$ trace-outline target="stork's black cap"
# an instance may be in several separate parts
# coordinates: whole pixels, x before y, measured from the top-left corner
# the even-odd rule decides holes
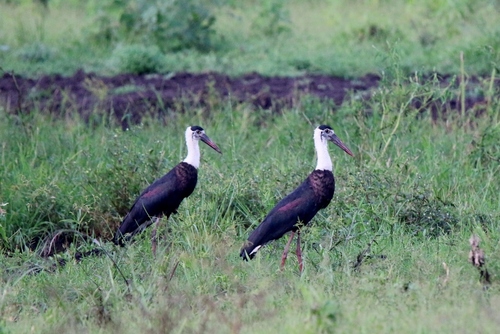
[[[329,129],[332,130],[332,128],[330,126],[326,125],[320,125],[319,128],[321,130]]]
[[[196,125],[192,125],[194,126],[191,126],[191,130],[194,131],[203,131],[205,130],[201,127]]]

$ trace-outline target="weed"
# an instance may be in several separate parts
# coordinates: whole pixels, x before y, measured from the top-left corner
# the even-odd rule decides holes
[[[17,50],[16,53],[19,58],[26,62],[41,63],[51,61],[55,57],[56,53],[54,49],[40,42],[34,42],[36,43],[26,45],[22,48]]]
[[[477,268],[480,273],[480,279],[485,288],[491,284],[491,280],[489,272],[486,268],[485,261],[485,255],[483,250],[479,247],[480,241],[479,237],[476,235],[472,235],[469,241],[471,248],[469,255],[469,261],[473,266]]]
[[[164,167],[161,156],[165,152],[157,152],[152,148],[145,152],[135,152],[130,150],[131,142],[127,143],[130,138],[119,132],[115,132],[109,147],[105,148],[104,154],[108,157],[107,161],[100,166],[104,167],[93,170],[86,173],[86,178],[84,182],[84,189],[88,192],[87,196],[97,196],[98,212],[105,213],[111,213],[113,218],[117,220],[117,216],[122,217],[127,213],[131,206],[133,198],[144,188],[144,179],[136,176],[141,175],[153,175],[153,178],[157,178],[163,173]],[[98,224],[99,216],[96,222],[91,225],[93,229],[98,228]],[[102,226],[105,230],[97,234],[102,234],[109,226]],[[142,160],[140,167],[135,163]],[[150,184],[153,180],[148,177],[146,177]],[[120,174],[119,178],[113,177]],[[160,153],[157,157],[154,153]]]
[[[145,0],[128,0],[119,4],[109,1],[102,4],[102,8],[106,14],[98,16],[97,21],[98,29],[93,35],[100,40],[108,43],[124,39],[130,42],[153,45],[164,51],[177,51],[185,49],[195,49],[201,51],[208,51],[212,49],[215,32],[212,27],[215,22],[215,18],[208,7],[198,0],[182,1],[173,0],[161,2],[157,2]]]
[[[488,254],[488,271],[492,276],[488,291],[499,290],[495,278],[498,248],[498,184],[494,182],[483,188],[483,179],[495,176],[493,163],[475,165],[467,150],[473,135],[466,129],[456,134],[429,121],[430,115],[391,111],[391,106],[405,104],[403,87],[396,87],[394,96],[387,95],[372,105],[371,114],[357,113],[360,103],[346,103],[330,114],[331,105],[308,99],[300,109],[284,110],[280,116],[219,100],[210,113],[187,109],[161,124],[152,120],[123,132],[108,125],[92,127],[40,117],[30,118],[30,131],[22,131],[12,117],[3,117],[0,134],[3,145],[0,187],[5,220],[0,220],[1,228],[5,227],[0,266],[0,309],[6,330],[14,332],[59,330],[66,332],[131,332],[146,331],[229,332],[346,332],[355,328],[368,332],[376,326],[383,333],[396,326],[400,332],[426,331],[458,331],[469,314],[480,313],[482,321],[467,320],[470,329],[486,331],[498,327],[495,318],[489,318],[498,303],[486,307],[475,286],[476,269],[465,265],[464,245],[472,229],[484,230],[482,249]],[[65,240],[60,226],[109,237],[139,191],[184,156],[183,128],[195,121],[203,125],[225,152],[219,160],[203,151],[197,190],[182,205],[178,214],[160,224],[159,257],[152,258],[149,235],[142,236],[124,250],[104,244],[107,257],[87,257],[74,264],[73,257],[94,246],[69,243],[64,252],[44,260],[32,252],[20,252],[22,241],[52,231]],[[323,119],[330,123],[356,154],[355,160],[329,148],[335,162],[336,192],[333,202],[303,231],[305,271],[299,278],[293,264],[280,273],[278,265],[284,239],[265,246],[253,262],[242,262],[237,253],[248,232],[284,194],[295,188],[315,166],[311,134],[314,125]],[[478,121],[474,133],[483,133],[491,122]],[[443,323],[440,319],[463,314],[454,322]]]
[[[497,166],[500,162],[500,127],[498,123],[490,123],[482,132],[478,140],[474,142],[474,147],[471,153],[470,158],[474,162],[476,166],[482,165],[483,166]]]
[[[330,300],[328,300],[321,305],[317,305],[310,310],[311,315],[315,318],[316,322],[316,327],[319,329],[326,329],[326,332],[335,332],[334,330],[335,326],[335,322],[339,320],[340,314],[337,304]]]
[[[120,72],[136,74],[142,74],[157,73],[163,71],[164,67],[164,59],[162,54],[158,48],[154,46],[132,45],[119,45],[113,52],[110,61],[116,69]]]
[[[305,70],[349,77],[371,73],[387,72],[388,66],[386,59],[394,47],[400,54],[399,66],[406,76],[418,73],[460,74],[460,51],[464,54],[465,72],[487,75],[499,64],[497,16],[497,9],[492,1],[482,1],[480,6],[474,6],[470,0],[459,1],[451,5],[443,1],[433,4],[426,2],[363,2],[363,6],[355,6],[347,1],[302,3],[296,1],[268,0],[249,3],[235,3],[231,1],[167,1],[135,0],[117,1],[108,0],[84,2],[51,2],[47,11],[27,1],[4,3],[0,12],[0,46],[10,51],[0,53],[3,67],[18,73],[59,73],[70,74],[83,67],[87,71],[109,72],[109,64],[103,62],[118,45],[138,44],[157,47],[168,56],[169,69],[195,71],[221,71],[231,74],[239,74],[254,71],[267,75],[295,75]],[[29,63],[17,56],[17,51],[34,43],[42,43],[58,53],[50,56],[51,61]]]
[[[268,37],[276,37],[282,34],[291,32],[289,14],[287,9],[283,0],[271,0],[269,1],[264,1],[262,11],[257,15],[257,19],[253,22],[252,26],[254,33],[258,35],[262,34]]]
[[[193,21],[195,36],[191,41],[176,37],[158,49],[185,51],[168,56],[175,69],[250,71],[285,74],[308,69],[352,76],[358,73],[381,71],[384,77],[379,88],[367,100],[358,97],[337,105],[314,99],[304,99],[300,106],[274,113],[208,95],[211,111],[178,103],[161,120],[143,118],[143,124],[122,132],[102,117],[89,126],[77,118],[57,120],[20,104],[21,115],[0,113],[0,316],[0,332],[202,332],[206,333],[271,332],[423,332],[496,332],[498,328],[498,279],[499,266],[498,100],[496,94],[496,11],[488,1],[477,4],[468,0],[411,2],[369,1],[354,6],[349,2],[272,2],[232,3],[231,12],[223,0],[216,12],[208,11]],[[354,160],[330,146],[335,167],[336,191],[333,202],[313,220],[303,234],[305,269],[300,277],[294,265],[277,270],[284,239],[268,244],[251,263],[239,260],[238,250],[251,230],[285,194],[291,192],[314,167],[313,128],[319,123],[329,123],[355,154]],[[182,205],[177,215],[161,222],[158,258],[152,258],[149,236],[145,234],[123,250],[104,244],[107,257],[88,257],[75,264],[76,255],[94,249],[89,240],[75,246],[70,229],[108,239],[140,190],[185,157],[184,128],[195,123],[203,125],[225,153],[216,159],[203,150],[197,190]],[[1,61],[6,70],[34,71],[97,65],[117,43],[146,46],[146,35],[167,18],[154,16],[162,11],[152,7],[154,15],[128,22],[129,30],[118,21],[122,14],[134,8],[116,7],[103,15],[109,22],[97,27],[108,41],[97,47],[92,43],[75,43],[82,35],[58,26],[76,2],[70,1],[65,9],[50,1],[43,42],[59,52],[32,67],[6,54]],[[32,14],[14,15],[18,9],[2,4],[0,42],[14,50],[30,43]],[[477,281],[477,269],[466,264],[467,242],[472,232],[481,235],[481,248],[487,256],[489,289],[485,292]],[[465,84],[472,73],[486,73],[492,77],[477,94],[485,94],[485,106],[469,106]],[[96,80],[85,84],[98,98],[134,90],[133,86],[112,90]],[[429,82],[419,74],[433,71],[459,74],[442,88],[437,79]],[[444,110],[451,99],[464,113],[455,117],[432,118],[432,112]],[[462,119],[477,107],[484,111],[470,126]],[[226,54],[211,45],[218,34],[224,35]],[[49,245],[58,236],[65,251],[55,255]],[[256,14],[265,13],[262,27],[250,34]],[[183,31],[193,10],[178,14]],[[78,31],[86,27],[84,19],[66,25]],[[31,251],[36,240],[47,240],[49,246]],[[194,46],[206,35],[211,46]],[[132,15],[148,14],[143,7]],[[158,29],[160,37],[172,31]],[[50,90],[31,93],[50,95]],[[271,3],[279,5],[264,13]],[[361,34],[355,42],[347,37]]]
[[[427,193],[418,193],[410,194],[403,194],[398,201],[401,208],[398,213],[399,220],[408,226],[410,232],[416,234],[420,233],[424,236],[436,237],[444,233],[449,233],[458,225],[459,220],[450,208],[454,206],[450,203],[444,203],[438,199],[434,198]]]

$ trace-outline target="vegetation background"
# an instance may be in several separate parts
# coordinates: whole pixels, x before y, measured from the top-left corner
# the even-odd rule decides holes
[[[18,115],[0,106],[0,333],[71,332],[196,332],[233,333],[404,332],[419,333],[496,332],[500,323],[499,306],[500,136],[498,68],[500,59],[500,3],[495,0],[398,1],[394,0],[290,0],[214,1],[78,0],[0,0],[0,70],[6,75],[73,74],[78,68],[106,75],[219,71],[233,76],[253,71],[268,75],[298,75],[315,72],[354,79],[369,72],[382,76],[381,84],[366,101],[353,96],[340,105],[307,97],[280,114],[212,96],[211,109],[194,105],[182,114],[170,110],[168,122],[146,117],[141,124],[124,131],[98,110],[92,127],[70,111],[58,118],[34,110]],[[355,154],[354,159],[331,146],[338,189],[330,206],[318,214],[304,234],[305,272],[301,274],[292,255],[283,273],[277,268],[285,239],[270,243],[251,263],[242,262],[237,253],[247,236],[279,199],[295,188],[315,166],[312,129],[322,123],[330,124]],[[183,132],[188,124],[200,124],[225,153],[221,157],[203,147],[199,183],[193,195],[181,204],[178,215],[162,222],[159,256],[152,258],[149,233],[143,233],[134,244],[119,250],[106,242],[140,190],[184,158]],[[490,277],[486,279],[467,261],[471,234],[479,235]],[[452,112],[432,116],[432,110],[443,108],[449,100],[481,97],[482,103],[469,108],[463,103]],[[102,241],[108,256],[87,258],[77,263],[74,254],[94,248],[87,234]],[[68,237],[65,250],[53,256],[43,254],[54,233]],[[439,81],[435,73],[449,76],[449,82]]]

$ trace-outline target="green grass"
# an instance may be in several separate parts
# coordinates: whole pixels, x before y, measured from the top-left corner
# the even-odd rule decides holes
[[[460,73],[460,53],[464,54],[466,73],[489,75],[493,68],[498,68],[500,60],[499,30],[497,22],[498,6],[491,0],[474,1],[468,0],[444,1],[381,1],[375,0],[341,1],[306,1],[257,0],[246,3],[216,0],[205,3],[214,19],[212,42],[206,51],[202,52],[187,48],[164,52],[163,59],[152,66],[165,72],[180,71],[217,71],[235,75],[255,71],[268,75],[295,75],[307,72],[318,72],[350,77],[371,73],[385,73],[393,64],[393,53],[398,54],[400,67],[408,74],[420,72]],[[108,74],[123,70],[124,66],[116,63],[113,50],[141,41],[150,48],[151,40],[144,41],[130,33],[119,35],[117,16],[123,8],[110,6],[110,2],[49,1],[49,10],[43,10],[29,1],[20,1],[19,6],[0,2],[0,44],[5,50],[0,52],[0,60],[3,69],[25,74],[58,73],[71,74],[78,68]],[[204,34],[203,29],[184,32],[185,36]],[[157,45],[161,48],[169,43],[160,39]]]
[[[416,110],[407,103],[412,96],[430,97],[438,101],[445,90],[436,86],[405,82],[405,86],[385,82],[370,101],[351,100],[332,113],[328,105],[311,98],[279,115],[244,105],[214,100],[211,112],[193,106],[190,111],[170,117],[165,125],[146,119],[142,125],[123,132],[104,120],[90,128],[69,112],[65,120],[55,120],[36,113],[22,117],[2,114],[0,124],[1,164],[0,203],[6,203],[1,218],[0,307],[2,332],[168,332],[259,333],[270,332],[400,332],[416,333],[494,332],[498,326],[498,299],[500,193],[499,176],[500,103],[493,97],[483,117],[458,116],[433,122],[426,110]],[[42,259],[27,248],[31,239],[44,233],[61,229],[79,230],[105,240],[111,237],[119,221],[141,189],[185,157],[183,131],[188,124],[201,124],[223,151],[222,157],[203,145],[199,182],[194,194],[182,203],[178,214],[161,224],[158,258],[152,257],[148,231],[139,236],[134,244],[119,250],[104,242],[110,257],[88,258],[77,265],[72,259],[76,251],[94,247],[81,241],[57,256],[69,262],[62,268],[54,267],[54,259]],[[329,123],[356,155],[353,159],[334,146],[330,147],[337,181],[336,195],[328,208],[320,212],[303,234],[305,272],[299,276],[296,258],[291,254],[284,272],[279,271],[280,255],[287,238],[268,244],[251,263],[242,262],[237,254],[246,237],[278,200],[296,187],[315,166],[312,129],[320,123]],[[477,270],[467,262],[469,247],[468,240],[472,233],[479,234],[493,283],[484,291]],[[355,270],[355,264],[363,251],[366,256]],[[36,275],[29,274],[38,268],[48,269]]]
[[[194,71],[216,70],[234,75],[254,71],[272,75],[318,72],[352,77],[371,72],[384,73],[381,85],[367,102],[354,98],[337,107],[305,97],[299,105],[280,114],[210,97],[209,107],[187,106],[183,114],[161,109],[165,121],[145,118],[143,123],[124,132],[100,110],[95,110],[88,125],[67,109],[61,119],[53,119],[37,109],[26,115],[13,115],[0,108],[0,333],[53,332],[129,333],[148,332],[269,333],[374,333],[425,333],[496,332],[499,324],[500,228],[500,128],[498,90],[487,78],[472,93],[487,96],[480,119],[469,110],[433,121],[428,107],[416,111],[411,102],[415,98],[439,105],[451,95],[465,98],[465,91],[422,80],[418,73],[435,71],[463,75],[496,75],[499,58],[497,11],[494,1],[256,1],[246,4],[227,0],[215,2],[210,7],[216,18],[213,49],[206,53],[189,49],[159,54],[155,46],[144,48],[128,35],[104,44],[95,37],[100,2],[50,1],[48,12],[26,0],[10,4],[0,1],[0,68],[26,74],[59,73],[70,74],[80,67],[105,74],[131,70]],[[252,262],[243,262],[237,254],[246,237],[278,200],[294,189],[315,166],[312,130],[321,123],[330,124],[356,155],[353,159],[331,144],[337,187],[332,203],[317,215],[303,234],[305,271],[301,276],[293,253],[284,271],[278,269],[285,238],[267,245]],[[139,236],[134,244],[118,249],[107,242],[139,192],[185,157],[184,130],[190,124],[200,124],[223,151],[222,157],[203,145],[198,187],[182,204],[177,215],[161,221],[158,258],[152,258],[149,231]],[[53,258],[41,258],[35,243],[57,231],[71,231],[77,240]],[[471,234],[479,235],[492,281],[487,289],[481,284],[478,271],[467,262]],[[95,247],[78,233],[84,233],[100,239],[109,256],[73,261],[75,253]],[[135,60],[119,63],[128,55],[139,55]],[[139,61],[151,54],[152,64]],[[117,12],[105,12],[103,18],[112,18]],[[68,261],[60,268],[55,261]],[[463,70],[459,53],[464,52]]]

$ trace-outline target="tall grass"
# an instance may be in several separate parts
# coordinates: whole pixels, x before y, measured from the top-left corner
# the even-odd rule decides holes
[[[464,53],[466,72],[487,75],[500,63],[499,47],[498,6],[492,0],[422,1],[386,1],[358,0],[306,1],[259,0],[246,3],[230,1],[202,2],[209,16],[216,19],[209,31],[215,30],[207,50],[199,51],[187,41],[207,39],[203,25],[196,29],[187,28],[182,33],[176,51],[165,52],[163,61],[153,67],[167,71],[219,71],[233,75],[255,71],[268,75],[294,75],[306,72],[319,72],[351,77],[369,73],[383,72],[392,66],[390,59],[391,49],[396,49],[401,56],[401,68],[408,74],[420,72],[460,73],[460,52]],[[4,69],[24,73],[62,72],[69,75],[79,68],[106,73],[123,70],[114,57],[113,50],[129,43],[137,44],[141,39],[136,36],[146,25],[152,33],[164,31],[169,25],[178,26],[185,22],[156,22],[148,15],[151,11],[124,13],[122,22],[115,17],[130,3],[130,8],[147,8],[147,0],[125,1],[120,7],[111,1],[99,2],[72,2],[50,1],[48,11],[25,0],[19,5],[0,3],[0,43],[2,50],[0,56]],[[118,27],[131,17],[135,20],[146,20],[141,27],[130,27],[130,34],[119,34]],[[154,43],[162,50],[169,46],[172,38],[157,38]],[[145,45],[151,46],[152,41],[144,41]],[[196,8],[198,1],[191,1]]]
[[[41,115],[22,118],[1,114],[0,133],[2,168],[0,172],[0,203],[6,203],[0,224],[2,238],[0,311],[2,331],[127,332],[353,332],[455,332],[459,330],[493,332],[497,327],[499,253],[498,249],[500,208],[498,130],[498,100],[493,97],[482,118],[473,118],[471,113],[448,115],[448,120],[433,119],[428,108],[416,109],[409,99],[424,96],[437,103],[446,88],[398,79],[401,84],[385,83],[367,103],[354,99],[333,111],[329,105],[310,98],[279,115],[240,104],[218,101],[211,112],[195,107],[163,124],[145,119],[143,124],[124,132],[107,123],[90,128],[76,119],[48,119]],[[356,155],[353,159],[335,147],[330,147],[337,183],[336,194],[330,206],[318,214],[303,234],[305,272],[299,276],[296,259],[291,254],[284,272],[277,270],[285,240],[276,241],[263,248],[253,262],[242,262],[237,251],[251,231],[279,199],[295,188],[314,167],[313,128],[322,123],[330,124]],[[139,191],[185,157],[184,130],[188,124],[201,124],[223,151],[222,157],[203,146],[198,186],[192,196],[183,202],[177,215],[161,221],[158,258],[152,257],[148,231],[126,248],[116,249],[106,242]],[[68,250],[57,256],[68,263],[60,268],[30,252],[22,252],[39,233],[63,228],[80,230],[102,239],[110,257],[88,258],[77,264],[71,260],[76,251],[94,247],[81,242],[68,245]],[[493,280],[489,288],[483,291],[477,271],[467,263],[468,239],[472,233],[479,234]]]

